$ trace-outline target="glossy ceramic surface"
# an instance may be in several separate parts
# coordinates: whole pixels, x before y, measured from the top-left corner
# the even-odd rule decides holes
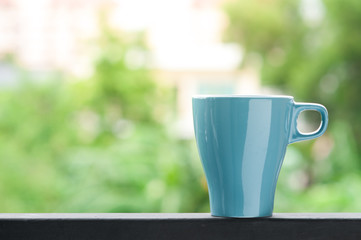
[[[303,103],[295,103],[291,96],[195,96],[193,100],[193,111],[195,134],[199,153],[207,179],[210,199],[211,214],[215,216],[236,217],[260,217],[272,215],[275,189],[279,173],[288,144],[298,141],[315,138],[323,134],[327,127],[328,117],[326,108],[319,104]],[[320,127],[317,131],[307,134],[300,133],[297,129],[297,120],[299,113],[304,110],[315,110],[320,112],[322,118]]]

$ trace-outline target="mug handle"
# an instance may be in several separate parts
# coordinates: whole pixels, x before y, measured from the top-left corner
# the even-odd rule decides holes
[[[289,142],[290,143],[316,138],[322,135],[326,130],[328,123],[328,114],[327,110],[324,106],[320,104],[308,103],[294,103],[293,110],[293,112],[291,120],[292,121],[291,126],[291,132]],[[297,120],[300,113],[306,110],[313,110],[318,111],[321,115],[321,122],[320,126],[316,131],[309,133],[301,133],[297,128]]]

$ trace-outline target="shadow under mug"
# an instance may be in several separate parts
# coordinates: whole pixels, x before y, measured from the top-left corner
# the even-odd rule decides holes
[[[328,114],[326,108],[320,104],[306,103],[295,103],[292,96],[238,96],[234,95],[216,96],[204,96],[200,95],[192,98],[195,135],[199,154],[207,180],[209,193],[211,213],[213,216],[234,217],[263,217],[272,215],[274,203],[274,196],[278,177],[285,154],[287,145],[294,142],[311,139],[321,136],[325,132],[328,122]],[[300,113],[305,110],[315,110],[321,114],[321,123],[319,129],[311,133],[301,133],[297,128],[297,119]]]

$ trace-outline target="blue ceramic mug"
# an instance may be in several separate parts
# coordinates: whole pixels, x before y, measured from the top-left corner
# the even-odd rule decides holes
[[[328,122],[328,114],[326,108],[320,104],[306,103],[295,103],[292,96],[246,96],[226,95],[224,96],[196,96],[192,98],[195,135],[198,149],[207,180],[209,192],[211,212],[212,216],[237,217],[263,217],[272,215],[274,200],[274,196],[277,180],[286,150],[287,145],[294,142],[311,139],[321,136],[325,132]],[[321,115],[321,125],[314,133],[301,133],[297,128],[297,119],[300,113],[305,110],[317,110]]]

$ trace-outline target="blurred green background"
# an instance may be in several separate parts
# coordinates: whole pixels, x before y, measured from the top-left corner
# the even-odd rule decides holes
[[[151,66],[144,63],[135,67],[128,61],[129,54],[141,52],[146,61],[152,53],[145,31],[129,32],[113,29],[107,20],[108,11],[99,11],[96,27],[99,31],[96,38],[86,44],[94,53],[91,58],[91,74],[80,77],[58,68],[40,73],[22,64],[14,50],[10,50],[0,56],[1,66],[12,69],[11,84],[7,79],[8,75],[0,76],[6,84],[0,86],[0,212],[209,212],[207,186],[193,137],[183,138],[174,134],[171,127],[178,117],[179,107],[177,103],[180,91],[176,85],[164,84]],[[217,1],[217,6],[225,18],[225,26],[222,32],[222,41],[236,44],[242,50],[243,56],[238,69],[252,68],[257,70],[263,87],[277,93],[293,95],[296,101],[321,103],[328,108],[330,121],[326,134],[320,138],[290,145],[280,174],[275,201],[275,212],[316,212],[361,211],[361,179],[361,94],[361,0],[326,0],[322,1],[302,0],[236,0],[232,1]],[[312,129],[318,128],[319,115],[306,113],[303,121]],[[202,93],[238,92],[227,87],[219,88],[211,82],[209,88],[202,88]]]

